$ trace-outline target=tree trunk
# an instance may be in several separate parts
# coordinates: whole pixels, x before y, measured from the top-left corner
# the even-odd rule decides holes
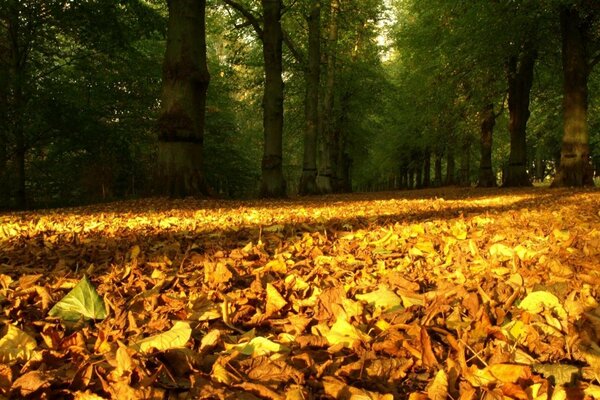
[[[303,170],[300,182],[299,193],[302,195],[309,195],[318,193],[316,182],[317,172],[317,142],[319,122],[318,117],[320,77],[320,59],[321,55],[320,46],[320,23],[321,7],[320,0],[312,0],[311,12],[308,21],[309,36],[308,63],[305,74],[306,78],[305,111],[304,149]]]
[[[29,207],[29,201],[26,190],[26,164],[27,146],[25,138],[25,103],[24,86],[26,78],[25,75],[25,69],[27,62],[27,48],[22,48],[23,44],[19,43],[19,39],[22,35],[19,13],[19,4],[15,0],[8,3],[8,24],[7,29],[9,37],[8,43],[10,59],[9,72],[11,89],[8,102],[10,111],[9,130],[15,140],[14,161],[16,187],[14,189],[16,207],[24,209]]]
[[[282,76],[283,69],[282,62],[282,31],[280,21],[282,4],[281,0],[261,0],[263,11],[263,21],[264,25],[263,38],[263,52],[265,72],[265,83],[263,101],[264,112],[263,116],[264,144],[262,166],[262,176],[260,192],[260,197],[284,197],[286,193],[286,187],[282,167],[283,106],[283,92],[284,88]]]
[[[159,129],[159,148],[158,158],[159,192],[174,197],[181,197],[208,194],[203,171],[203,138],[205,118],[206,95],[210,79],[206,61],[205,16],[205,0],[169,0],[168,37],[163,69],[162,108],[158,123]]]
[[[434,186],[437,187],[441,187],[442,185],[443,178],[442,177],[442,154],[438,152],[435,153],[434,170]]]
[[[488,104],[485,108],[483,114],[483,120],[481,126],[480,149],[481,156],[480,163],[479,172],[478,187],[496,187],[496,180],[493,169],[492,164],[493,131],[496,123],[496,117],[493,104]]]
[[[424,154],[423,171],[423,179],[422,188],[426,188],[430,187],[431,183],[431,151],[428,149],[426,149]]]
[[[446,176],[445,185],[453,185],[456,183],[455,172],[455,150],[456,142],[453,133],[449,134],[446,152],[447,161],[446,170]]]
[[[321,193],[331,193],[333,190],[333,176],[335,169],[333,161],[336,156],[335,145],[335,121],[333,113],[334,105],[334,97],[336,66],[336,56],[338,36],[338,17],[340,5],[338,0],[331,0],[330,7],[331,12],[329,24],[327,55],[327,71],[323,104],[323,109],[321,123],[321,144],[319,173],[317,179],[317,185]]]
[[[576,8],[566,6],[561,8],[560,16],[562,43],[562,57],[564,81],[563,111],[564,115],[564,130],[560,162],[552,187],[579,186],[593,186],[593,169],[590,161],[589,138],[589,131],[587,119],[588,107],[588,79],[590,70],[587,56],[588,25],[583,19]]]
[[[471,145],[470,138],[466,135],[463,139],[460,161],[460,175],[459,177],[461,186],[471,186],[470,176],[471,156]]]
[[[520,56],[511,57],[508,64],[508,83],[509,87],[508,102],[510,117],[509,127],[510,137],[510,152],[509,161],[503,186],[507,187],[530,186],[531,184],[527,171],[527,163],[526,132],[527,124],[530,114],[529,108],[531,87],[533,83],[535,62],[537,55],[536,51],[532,49],[525,49]]]

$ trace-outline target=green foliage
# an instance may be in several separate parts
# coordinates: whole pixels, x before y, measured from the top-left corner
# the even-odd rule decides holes
[[[107,312],[103,300],[98,294],[86,275],[85,275],[78,284],[49,311],[48,315],[52,317],[57,317],[65,321],[75,322],[81,319],[90,319],[101,320],[107,317]]]

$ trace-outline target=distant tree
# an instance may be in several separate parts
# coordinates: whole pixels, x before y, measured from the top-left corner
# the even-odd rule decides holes
[[[251,25],[263,46],[264,75],[265,79],[263,98],[263,131],[264,135],[263,148],[263,155],[261,169],[262,173],[260,187],[260,197],[284,197],[286,193],[286,185],[283,173],[283,101],[284,97],[282,48],[283,42],[283,35],[281,24],[282,4],[281,0],[261,0],[262,10],[262,19],[256,16],[249,6],[240,1],[224,0],[225,3],[240,13],[247,23]]]

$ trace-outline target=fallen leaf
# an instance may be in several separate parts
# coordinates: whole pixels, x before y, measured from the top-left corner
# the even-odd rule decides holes
[[[142,353],[147,353],[154,349],[158,351],[162,351],[185,346],[191,335],[192,330],[188,322],[180,321],[176,321],[171,329],[163,333],[151,336],[135,342],[130,345],[131,348]]]

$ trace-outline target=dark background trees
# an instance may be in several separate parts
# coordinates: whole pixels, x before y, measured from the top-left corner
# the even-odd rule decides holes
[[[176,60],[166,49],[168,39],[178,42],[177,30],[167,34],[169,8],[164,0],[73,2],[62,0],[5,1],[0,6],[0,207],[53,206],[166,193],[172,195],[217,195],[225,197],[277,196],[448,185],[517,186],[552,182],[557,186],[591,185],[600,168],[599,64],[600,58],[600,7],[592,0],[569,0],[469,2],[428,1],[268,0],[210,0],[193,3],[206,13],[206,32],[197,25],[185,35],[196,40],[197,49]],[[168,117],[168,86],[187,89],[192,99],[185,114],[195,129],[188,132]],[[195,161],[193,178],[178,170],[166,175],[165,148],[176,144]],[[186,1],[170,0],[171,11]],[[177,27],[184,16],[171,13]],[[206,61],[202,57],[205,38]]]

